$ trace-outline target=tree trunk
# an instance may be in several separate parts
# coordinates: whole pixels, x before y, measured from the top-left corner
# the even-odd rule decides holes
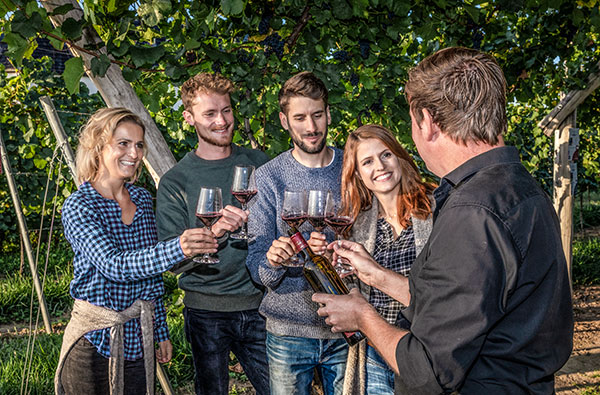
[[[176,162],[161,133],[148,112],[128,81],[123,78],[121,70],[116,64],[111,64],[104,77],[95,76],[91,71],[91,60],[93,56],[79,51],[73,47],[68,48],[74,55],[82,58],[86,72],[98,89],[108,107],[126,107],[140,117],[146,126],[146,133],[145,138],[148,151],[144,161],[157,186],[161,176],[173,166]],[[49,16],[54,26],[60,26],[68,17],[78,20],[82,19],[83,11],[76,0],[42,0],[41,2],[45,9],[49,12],[60,6],[71,3],[75,8],[64,15]],[[83,30],[82,36],[75,44],[82,48],[92,45],[100,46],[98,53],[106,53],[106,47],[94,29],[89,27]]]

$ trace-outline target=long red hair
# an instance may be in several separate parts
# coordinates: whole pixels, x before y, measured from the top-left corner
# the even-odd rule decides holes
[[[358,175],[356,153],[360,143],[369,139],[376,139],[382,142],[399,160],[401,171],[400,185],[397,206],[397,217],[401,226],[406,227],[411,224],[411,215],[420,219],[426,219],[431,212],[431,203],[429,197],[435,187],[434,184],[422,181],[419,171],[413,160],[388,129],[382,126],[372,124],[368,124],[359,127],[348,136],[344,150],[341,191],[342,195],[342,213],[356,220],[359,213],[370,208],[372,203],[372,193],[365,185]]]

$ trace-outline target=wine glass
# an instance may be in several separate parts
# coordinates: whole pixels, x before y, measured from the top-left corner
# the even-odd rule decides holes
[[[291,227],[298,229],[307,218],[307,200],[305,191],[295,191],[285,190],[284,195],[282,211],[282,219]],[[282,264],[286,266],[302,266],[297,256],[293,256],[287,261]]]
[[[341,214],[341,203],[336,201],[329,193],[326,204],[325,213],[325,222],[334,232],[336,236],[336,240],[341,240],[344,233],[353,223],[352,217]],[[345,263],[339,258],[335,263],[335,270],[341,275],[347,274],[352,272],[353,268],[349,265]]]
[[[248,202],[257,194],[257,191],[255,183],[254,174],[255,167],[251,165],[237,165],[234,167],[232,187],[231,185],[231,191],[233,195],[241,204],[242,210],[246,211]],[[240,232],[230,235],[231,238],[239,240],[247,240],[253,237],[253,235],[248,234],[247,225],[246,221],[241,228]]]
[[[308,194],[308,207],[307,212],[308,220],[315,230],[317,232],[322,233],[323,229],[328,225],[325,222],[325,214],[326,202],[331,192],[322,190],[310,190]]]
[[[200,193],[196,210],[196,215],[209,230],[223,215],[222,196],[221,189],[217,187],[202,187]],[[195,257],[194,262],[206,264],[212,264],[219,263],[219,259],[215,257],[211,257],[209,253],[205,253],[201,258]]]

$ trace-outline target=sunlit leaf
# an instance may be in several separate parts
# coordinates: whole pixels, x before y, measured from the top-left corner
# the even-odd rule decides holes
[[[81,78],[84,74],[83,61],[80,57],[73,57],[65,62],[65,69],[62,76],[68,91],[72,94],[79,93],[79,86]]]

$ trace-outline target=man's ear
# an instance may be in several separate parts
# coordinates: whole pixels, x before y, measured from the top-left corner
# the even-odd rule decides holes
[[[280,122],[282,126],[285,130],[289,130],[289,124],[287,118],[287,116],[282,112],[280,112],[279,115]]]
[[[183,113],[182,113],[185,120],[190,126],[194,126],[195,122],[194,117],[192,113],[186,110],[184,110]]]
[[[427,141],[431,141],[436,139],[440,135],[441,131],[438,125],[434,122],[432,117],[430,113],[427,109],[422,109],[423,118],[421,122],[420,128],[424,138]]]
[[[331,119],[330,110],[329,106],[327,106],[326,110],[327,122],[328,127],[331,123]]]

